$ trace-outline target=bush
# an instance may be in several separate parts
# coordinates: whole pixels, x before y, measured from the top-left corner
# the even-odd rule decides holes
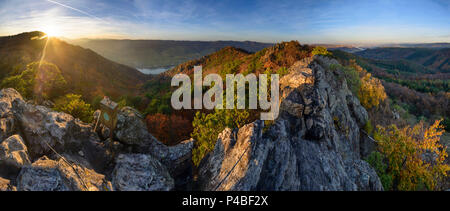
[[[374,77],[364,69],[360,66],[356,64],[355,60],[351,60],[349,66],[343,68],[347,83],[353,94],[358,97],[362,106],[363,106],[367,109],[370,109],[374,107],[378,107],[379,104],[387,98],[384,88],[380,80]]]
[[[443,120],[438,120],[428,128],[425,128],[423,121],[412,127],[407,127],[400,129],[393,125],[386,128],[379,126],[375,138],[378,142],[378,151],[386,158],[387,166],[386,172],[393,178],[392,190],[417,190],[423,187],[431,190],[435,190],[439,189],[439,183],[446,177],[450,167],[444,162],[447,156],[446,149],[439,142],[441,137],[444,132],[443,127],[439,123]]]
[[[248,123],[249,113],[247,110],[240,110],[236,109],[216,109],[214,113],[208,114],[197,112],[195,117],[192,123],[193,127],[193,131],[191,135],[196,141],[192,154],[192,159],[195,166],[198,166],[200,162],[207,153],[213,150],[219,134],[226,128],[238,128]]]
[[[124,95],[126,96],[123,96],[118,100],[118,104],[119,108],[124,108],[122,107],[129,106],[138,109],[140,109],[142,101],[142,97],[138,96],[130,96]]]
[[[343,67],[343,71],[349,88],[352,92],[355,97],[356,95],[359,99],[359,95],[358,94],[361,87],[361,81],[358,73],[354,68],[348,67]]]
[[[311,53],[313,56],[316,55],[331,56],[333,54],[327,50],[327,48],[320,46],[316,46],[312,51],[312,53]]]
[[[372,78],[370,73],[366,73],[361,79],[361,84],[358,95],[361,103],[366,109],[369,109],[373,107],[378,107],[379,104],[387,98],[384,88],[380,80],[377,79],[373,77]]]
[[[86,103],[81,99],[81,95],[72,94],[68,94],[64,96],[59,98],[55,101],[55,103],[54,110],[70,114],[75,117],[78,118],[84,122],[92,122],[93,118],[93,110],[90,105]]]
[[[281,78],[289,73],[289,70],[285,67],[280,67],[276,72],[276,74],[279,74],[279,78]],[[270,77],[270,75],[267,76]]]
[[[383,155],[379,152],[376,151],[371,153],[368,157],[366,161],[374,168],[383,186],[384,190],[391,190],[392,188],[392,184],[393,180],[392,175],[390,175],[387,171],[388,167],[384,160],[385,159]]]
[[[46,99],[53,99],[64,94],[66,89],[65,88],[67,84],[58,67],[54,64],[42,61],[41,63],[35,62],[28,64],[26,70],[22,71],[20,74],[6,78],[2,81],[1,86],[3,88],[13,88],[17,90],[24,97],[28,99],[34,99],[40,101]]]

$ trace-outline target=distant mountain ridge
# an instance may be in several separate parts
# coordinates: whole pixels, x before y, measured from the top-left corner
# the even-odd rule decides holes
[[[8,76],[14,75],[19,73],[25,69],[27,64],[43,60],[54,64],[60,69],[63,76],[67,82],[72,93],[81,94],[87,99],[92,99],[93,97],[107,95],[113,97],[119,97],[123,95],[134,95],[139,93],[140,84],[141,86],[149,76],[143,74],[135,69],[109,60],[89,49],[85,49],[81,47],[72,45],[53,37],[47,38],[43,32],[29,32],[16,35],[4,37],[0,37],[0,80]]]
[[[395,44],[390,44],[379,46],[382,47],[395,47],[412,48],[435,48],[439,49],[440,48],[450,48],[450,43],[447,43],[444,42],[440,43],[413,43]]]
[[[264,48],[272,46],[274,44],[248,41],[186,41],[164,40],[124,40],[102,39],[79,39],[77,40],[67,40],[67,42],[86,48],[88,48],[113,61],[133,67],[140,68],[154,68],[175,66],[191,60],[198,59],[202,57],[218,51],[229,46],[243,49],[250,52],[255,52],[263,49]]]
[[[356,55],[366,58],[370,59],[385,60],[404,60],[425,66],[426,67],[433,69],[446,73],[450,72],[450,48],[435,49],[425,48],[409,48],[389,47],[384,48],[379,48],[369,49],[362,51],[355,52]]]

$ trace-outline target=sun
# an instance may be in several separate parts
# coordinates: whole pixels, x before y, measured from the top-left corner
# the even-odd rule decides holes
[[[55,25],[48,25],[44,27],[42,27],[42,31],[49,37],[56,37],[61,36],[62,30],[61,32],[60,28]]]

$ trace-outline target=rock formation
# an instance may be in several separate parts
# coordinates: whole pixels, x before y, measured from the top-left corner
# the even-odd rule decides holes
[[[329,66],[338,62],[321,56],[300,61],[290,68],[289,75],[284,76],[280,81],[281,96],[279,117],[265,130],[264,122],[257,121],[235,130],[225,129],[219,136],[214,150],[201,163],[199,169],[199,185],[202,190],[354,190],[382,190],[382,186],[376,173],[365,161],[361,160],[360,149],[360,128],[365,124],[368,118],[368,114],[348,88],[342,72],[338,70],[331,70]]]
[[[281,97],[280,102],[280,116],[266,126],[263,121],[257,121],[235,129],[225,129],[218,137],[214,150],[203,159],[198,170],[198,178],[197,183],[200,190],[383,190],[376,172],[360,157],[367,152],[365,139],[361,138],[360,129],[367,121],[368,114],[348,88],[341,70],[329,67],[338,61],[319,56],[298,61],[289,70],[289,74],[280,80]],[[141,114],[133,108],[125,107],[119,111],[117,126],[111,139],[109,129],[100,124],[94,129],[94,123],[84,123],[68,114],[54,111],[47,107],[27,103],[15,89],[2,89],[0,93],[0,190],[93,190],[98,191],[121,190],[185,190],[192,182],[192,166],[191,161],[194,139],[187,140],[175,146],[168,147],[160,142],[148,132]],[[95,120],[100,114],[98,110],[94,115]]]
[[[151,156],[143,154],[122,154],[117,157],[116,165],[113,174],[113,183],[116,190],[125,191],[141,191],[145,190],[150,191],[166,191],[174,189],[174,181],[165,166]]]
[[[58,191],[81,190],[98,191],[121,190],[173,190],[179,176],[191,171],[190,163],[193,140],[188,140],[177,146],[167,147],[153,137],[147,130],[140,114],[134,109],[126,107],[121,110],[118,117],[118,125],[114,132],[114,140],[104,139],[110,135],[99,134],[94,131],[94,124],[84,123],[68,114],[54,111],[44,106],[27,103],[15,89],[1,89],[0,97],[0,190],[47,190]],[[99,127],[103,133],[110,132],[105,128]]]

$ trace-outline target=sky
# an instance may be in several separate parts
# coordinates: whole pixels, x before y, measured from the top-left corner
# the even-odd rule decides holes
[[[450,42],[450,0],[444,0],[327,0],[299,0],[293,1],[279,0],[174,0],[11,0],[0,0],[0,36],[12,35],[29,31],[43,31],[52,35],[71,39],[82,38],[143,39],[186,40],[246,40],[266,42],[275,42],[297,40],[302,43],[341,44],[421,43],[436,42]]]

